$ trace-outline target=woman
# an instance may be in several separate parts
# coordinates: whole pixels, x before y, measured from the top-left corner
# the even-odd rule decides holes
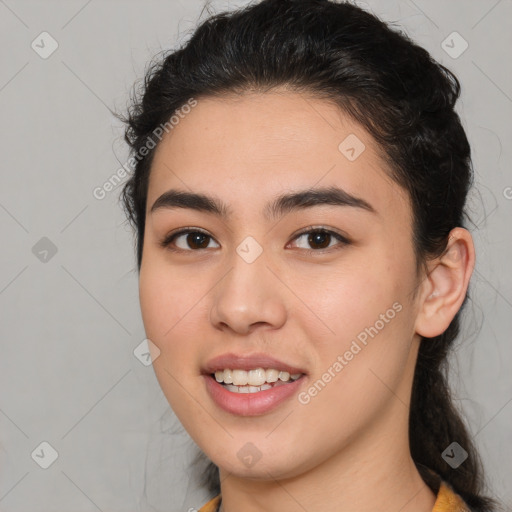
[[[136,229],[142,315],[157,378],[175,414],[209,460],[214,497],[201,511],[444,511],[492,511],[493,502],[482,495],[482,470],[470,437],[451,400],[445,377],[446,357],[459,329],[459,313],[464,304],[475,259],[472,237],[464,227],[464,204],[472,179],[469,144],[454,107],[459,94],[458,79],[407,38],[356,6],[324,0],[266,0],[237,11],[216,15],[202,23],[182,49],[171,52],[149,70],[141,95],[130,110],[126,135],[136,166],[123,191],[125,208]]]

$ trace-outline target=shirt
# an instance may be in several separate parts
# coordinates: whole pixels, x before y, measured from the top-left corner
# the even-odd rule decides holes
[[[469,508],[458,494],[454,492],[450,485],[445,482],[441,482],[435,503],[432,512],[470,512]],[[221,495],[219,494],[203,506],[198,512],[218,512],[221,500]]]

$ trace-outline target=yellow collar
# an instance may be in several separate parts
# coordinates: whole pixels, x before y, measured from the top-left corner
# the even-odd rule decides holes
[[[470,510],[459,495],[455,493],[449,485],[443,482],[441,482],[434,507],[432,512],[470,512]],[[203,506],[198,512],[217,512],[221,499],[221,495],[219,494]]]

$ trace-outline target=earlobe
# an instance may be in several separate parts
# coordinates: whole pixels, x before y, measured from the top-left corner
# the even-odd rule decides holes
[[[446,250],[443,254],[429,263],[428,272],[424,279],[422,292],[419,297],[418,311],[415,328],[417,334],[427,338],[435,337],[443,333],[448,327],[464,301],[475,261],[474,244],[470,233],[464,228],[458,227],[451,230]]]

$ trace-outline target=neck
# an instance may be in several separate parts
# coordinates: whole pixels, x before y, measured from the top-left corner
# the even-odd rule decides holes
[[[377,510],[384,512],[431,512],[435,501],[435,496],[429,487],[423,481],[412,460],[408,454],[375,457],[377,452],[382,450],[382,446],[369,446],[363,457],[360,453],[357,460],[347,453],[342,461],[339,456],[335,456],[309,471],[293,478],[262,480],[250,480],[220,471],[222,502],[221,512],[296,512],[297,510],[331,512],[373,512]]]
[[[394,399],[378,423],[363,432],[359,432],[356,438],[329,458],[308,471],[291,478],[271,477],[272,469],[268,471],[269,477],[265,479],[252,479],[237,476],[220,469],[222,503],[221,512],[294,512],[298,511],[347,512],[375,512],[431,512],[435,502],[435,495],[422,479],[410,455],[408,429],[408,409],[402,401]]]

